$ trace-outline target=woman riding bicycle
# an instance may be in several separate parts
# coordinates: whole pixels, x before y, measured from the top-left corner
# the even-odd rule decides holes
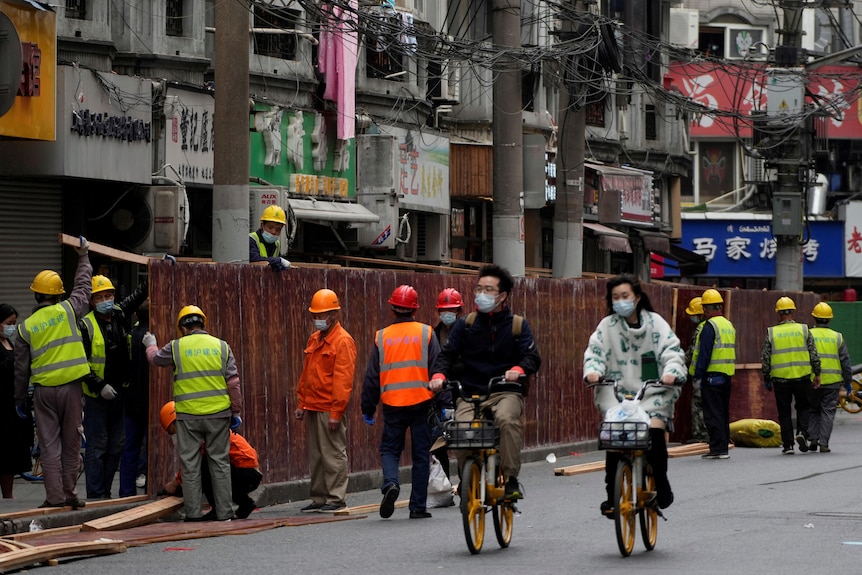
[[[680,342],[668,324],[653,308],[638,279],[626,274],[612,278],[606,285],[606,298],[609,315],[603,318],[590,338],[588,346],[584,353],[584,379],[589,383],[596,383],[603,378],[618,379],[621,390],[635,395],[645,379],[659,379],[668,386],[685,381],[686,368]],[[651,467],[656,483],[658,507],[664,509],[671,505],[674,498],[667,476],[667,449],[665,432],[672,422],[675,403],[681,393],[679,387],[650,387],[640,404],[650,418],[650,447],[647,453],[647,461]],[[606,451],[605,477],[607,500],[600,505],[601,514],[613,518],[613,484],[620,452]],[[594,393],[594,402],[602,414],[619,404],[621,400],[610,386],[597,386]]]

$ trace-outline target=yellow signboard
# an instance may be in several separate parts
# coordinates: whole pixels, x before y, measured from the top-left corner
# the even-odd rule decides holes
[[[0,2],[0,11],[9,18],[17,30],[22,46],[22,76],[15,102],[6,114],[0,116],[0,135],[27,139],[55,141],[56,75],[57,45],[56,36],[56,14],[52,9],[38,10],[29,5],[6,2]]]

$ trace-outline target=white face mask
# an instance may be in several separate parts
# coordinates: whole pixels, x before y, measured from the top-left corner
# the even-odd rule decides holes
[[[440,312],[440,320],[447,326],[451,326],[455,322],[457,318],[457,314],[454,312]]]
[[[489,313],[497,306],[497,297],[484,293],[477,294],[474,299],[474,303],[479,311],[482,313]]]
[[[17,332],[16,325],[12,324],[13,325],[3,325],[3,334],[6,339],[12,339],[16,336]]]
[[[618,300],[613,302],[613,310],[622,317],[626,318],[630,317],[636,308],[636,304],[634,298],[629,300]]]
[[[313,322],[315,329],[319,330],[320,331],[325,331],[328,327],[328,319],[314,319]]]

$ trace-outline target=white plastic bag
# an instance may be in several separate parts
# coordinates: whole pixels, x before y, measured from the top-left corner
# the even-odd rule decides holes
[[[441,507],[447,507],[454,504],[454,499],[452,485],[449,479],[443,470],[442,466],[438,459],[433,455],[431,455],[431,463],[429,477],[428,491],[426,503],[426,508]]]
[[[648,427],[650,421],[650,417],[640,405],[638,401],[628,399],[624,399],[619,405],[611,408],[606,411],[604,421],[609,422],[625,422],[646,423]],[[616,441],[621,439],[618,437],[611,437],[612,433],[603,429],[601,439],[604,441]],[[647,428],[640,432],[639,430],[637,439],[644,441],[647,439],[649,433]]]

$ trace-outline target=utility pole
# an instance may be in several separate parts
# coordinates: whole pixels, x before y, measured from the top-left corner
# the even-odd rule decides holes
[[[215,2],[215,70],[214,153],[212,232],[213,260],[217,262],[248,262],[249,207],[249,92],[248,88],[249,68],[248,46],[249,42],[249,6],[245,0]]]
[[[564,63],[562,82],[559,91],[558,114],[558,146],[556,158],[557,175],[556,184],[556,196],[553,229],[553,278],[580,278],[583,270],[583,225],[585,138],[585,112],[583,106],[573,110],[574,95],[570,92],[577,87],[570,83],[569,69],[576,64],[574,60],[568,58]],[[561,19],[561,38],[563,42],[570,40],[574,32],[573,11],[584,11],[583,1],[570,1]]]
[[[521,69],[515,57],[507,56],[502,59],[502,64],[494,79],[493,94],[493,201],[493,253],[495,263],[507,268],[514,277],[525,276],[525,252],[523,196],[523,138],[521,92]],[[501,51],[520,49],[520,0],[493,0],[493,44]]]
[[[776,274],[775,289],[787,291],[801,291],[803,287],[802,254],[800,242],[802,233],[802,196],[809,180],[810,148],[807,144],[807,134],[802,125],[797,124],[792,133],[788,133],[770,163],[777,167],[777,185],[773,197],[773,213],[772,228],[776,243]],[[803,87],[804,83],[803,54],[801,41],[802,33],[801,27],[804,2],[800,0],[781,0],[779,4],[783,10],[783,27],[779,31],[783,42],[776,47],[774,75],[767,81],[768,107],[767,121],[774,129],[782,125],[781,106],[789,106],[792,113],[801,117],[805,105]]]

